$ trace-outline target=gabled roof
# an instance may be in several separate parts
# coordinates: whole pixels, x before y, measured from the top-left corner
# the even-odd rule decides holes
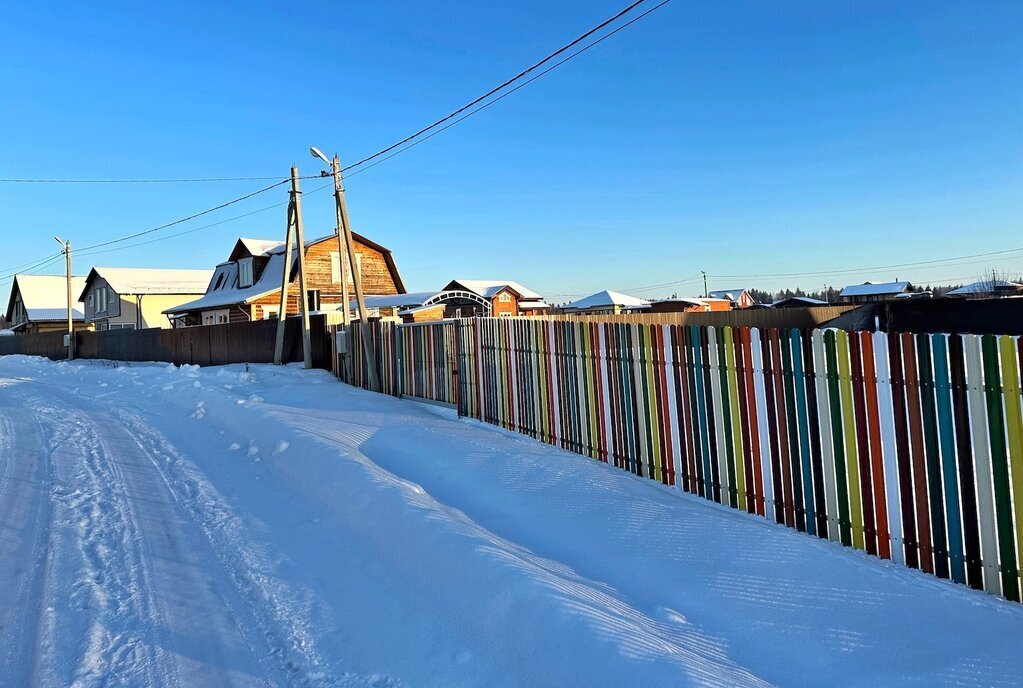
[[[272,254],[256,281],[251,286],[243,288],[238,287],[238,264],[234,262],[223,263],[217,267],[209,281],[209,287],[201,298],[165,310],[164,314],[174,314],[251,302],[280,290],[285,259],[282,253]],[[293,264],[297,261],[297,257],[293,259]]]
[[[418,307],[431,300],[443,294],[443,292],[426,292],[410,293],[387,295],[365,295],[364,300],[367,309],[384,308],[401,308]],[[353,298],[349,304],[353,307],[357,306],[357,301]]]
[[[246,255],[257,256],[267,255],[271,250],[279,247],[283,247],[283,242],[276,240],[255,239],[247,238],[239,238],[229,258],[230,261],[235,261]]]
[[[98,277],[102,278],[116,293],[140,295],[153,294],[205,294],[214,270],[135,268],[111,268],[95,267],[90,271],[79,297],[83,298],[88,287]]]
[[[911,289],[911,283],[907,281],[900,281],[884,283],[874,283],[869,281],[859,285],[852,285],[844,287],[840,294],[841,297],[877,296],[884,295],[891,295],[905,292]]]
[[[543,296],[512,280],[475,280],[457,279],[446,285],[445,290],[451,290],[461,288],[475,293],[486,298],[492,298],[503,289],[509,288],[523,298],[534,300],[542,300]]]
[[[178,314],[251,302],[280,290],[283,274],[286,247],[285,242],[242,238],[236,242],[228,262],[220,264],[213,273],[203,296],[193,301],[165,310],[165,314]],[[248,255],[266,257],[267,262],[254,284],[245,288],[238,287],[237,260]],[[378,251],[383,255],[396,287],[401,293],[405,290],[390,250],[358,234],[353,232],[353,240]],[[337,241],[335,233],[304,242],[306,249],[327,241]],[[293,253],[289,275],[293,279],[297,269],[297,254]]]
[[[810,306],[829,305],[826,301],[810,297],[800,296],[792,296],[780,300],[770,304],[770,307],[802,306]]]
[[[228,259],[229,263],[248,256],[268,257],[274,254],[284,254],[286,248],[284,242],[276,240],[241,238],[236,242]],[[394,283],[399,292],[405,291],[402,279],[390,250],[383,246],[358,233],[353,231],[352,236],[354,242],[376,250],[383,256]],[[337,233],[332,233],[305,242],[306,249],[324,242],[337,240]]]
[[[741,297],[743,293],[749,291],[745,289],[728,289],[724,290],[715,290],[709,291],[709,297],[721,299],[726,299],[732,302],[736,301]]]
[[[29,320],[34,322],[67,320],[67,281],[65,275],[35,275],[21,274],[14,277],[6,313],[7,322],[12,324],[15,295],[20,294]],[[78,276],[72,276],[72,296],[78,296],[85,284],[85,278]],[[84,320],[84,304],[77,300],[73,305],[73,320]]]
[[[989,280],[971,283],[947,292],[948,295],[965,295],[1004,292],[1023,291],[1023,284],[1006,280]]]
[[[617,306],[629,309],[647,309],[651,303],[647,300],[608,290],[604,290],[575,301],[563,306],[563,310],[575,310]]]
[[[720,301],[729,299],[724,299],[716,297],[709,298],[695,297],[670,297],[668,298],[654,300],[652,303],[682,303],[693,306],[706,306],[709,300]]]

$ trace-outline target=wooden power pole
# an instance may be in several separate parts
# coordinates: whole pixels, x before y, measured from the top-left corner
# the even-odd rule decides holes
[[[301,202],[297,167],[291,166],[291,185],[285,248],[284,264],[282,270],[282,283],[275,345],[274,362],[280,365],[283,361],[283,349],[288,296],[290,285],[293,243],[297,243],[299,287],[298,302],[302,327],[304,368],[308,369],[312,367],[311,341],[305,273],[305,250],[301,211]]]
[[[371,390],[380,391],[379,378],[376,362],[377,358],[369,324],[362,285],[362,278],[355,260],[354,241],[349,221],[341,174],[341,167],[339,157],[335,155],[332,162],[332,166],[335,188],[336,209],[339,235],[343,235],[349,273],[353,276],[353,280],[361,325],[363,332],[363,353]],[[346,301],[344,307],[347,313],[348,305]]]
[[[340,163],[339,156],[335,155],[331,163],[333,177],[336,212],[336,235],[338,247],[340,280],[341,288],[343,323],[346,329],[350,324],[350,300],[348,288],[348,263],[346,258],[347,254],[345,237],[342,228],[344,223],[342,209],[344,202],[341,197],[342,191]]]

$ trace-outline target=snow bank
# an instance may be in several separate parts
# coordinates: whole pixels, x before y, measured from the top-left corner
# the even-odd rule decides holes
[[[899,685],[1010,685],[1023,683],[1023,659],[1017,649],[1023,629],[1023,608],[694,498],[517,435],[443,417],[421,405],[352,389],[317,371],[266,366],[207,368],[143,365],[113,369],[85,362],[55,363],[24,357],[2,357],[0,401],[47,394],[79,412],[96,412],[131,433],[210,544],[209,577],[229,577],[261,637],[275,638],[271,654],[309,685],[455,686]]]

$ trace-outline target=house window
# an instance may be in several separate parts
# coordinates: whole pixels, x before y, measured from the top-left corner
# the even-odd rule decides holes
[[[309,311],[319,311],[321,303],[321,294],[320,290],[314,290],[307,290],[307,307]]]
[[[329,253],[330,259],[331,279],[332,283],[336,283],[340,284],[341,280],[341,269],[340,254],[336,252]]]
[[[110,323],[108,329],[111,330],[135,330],[136,328],[135,323]]]
[[[506,292],[502,292],[498,297],[498,301],[502,303],[509,303],[512,299],[511,295]]]
[[[279,318],[279,306],[261,306],[262,313],[262,317],[264,320],[275,319]]]
[[[87,302],[88,308],[93,309],[95,305],[95,303],[94,295],[91,291],[88,296]]]
[[[238,260],[239,287],[244,288],[252,286],[253,282],[253,259],[248,257]]]
[[[97,301],[96,310],[99,312],[105,312],[107,308],[107,290],[104,288],[99,288],[96,292]]]
[[[229,309],[221,309],[223,310],[206,311],[202,313],[202,325],[208,325],[225,324],[229,322],[230,314]]]

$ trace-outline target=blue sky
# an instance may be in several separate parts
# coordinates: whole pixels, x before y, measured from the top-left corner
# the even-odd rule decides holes
[[[514,278],[558,301],[608,287],[646,297],[700,292],[698,280],[669,285],[708,272],[711,288],[838,285],[867,280],[968,281],[988,270],[1023,273],[1023,4],[1016,2],[674,2],[473,118],[350,180],[346,187],[353,227],[391,248],[410,290],[439,287],[453,278]],[[367,3],[17,3],[6,8],[0,32],[0,177],[126,178],[281,175],[295,162],[304,175],[320,170],[305,150],[313,144],[350,162],[383,147],[477,96],[627,4],[622,0],[424,3],[408,1]],[[0,269],[53,253],[55,232],[82,246],[161,224],[259,188],[261,181],[211,184],[137,185],[0,185]],[[208,268],[226,257],[236,236],[284,237],[283,207],[176,238],[76,260],[76,273],[95,265]],[[333,227],[331,197],[324,191],[304,198],[307,235],[325,234]],[[930,266],[825,274],[832,271],[939,259],[1018,247],[1020,252]],[[287,199],[281,189],[168,232],[209,224]]]

